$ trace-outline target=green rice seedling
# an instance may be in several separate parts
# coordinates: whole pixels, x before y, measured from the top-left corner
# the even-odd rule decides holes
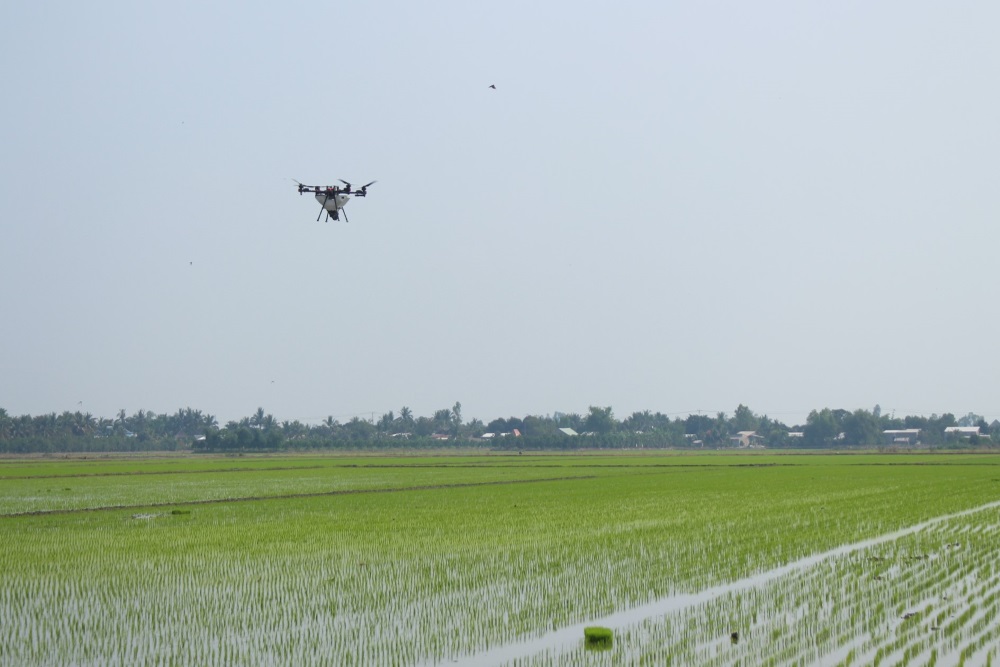
[[[949,570],[943,543],[954,533],[975,524],[983,537],[968,550],[986,557],[970,559],[989,571],[990,546],[997,536],[998,525],[981,520],[988,514],[978,513],[939,525],[890,544],[889,557],[893,559],[912,552],[912,543],[922,542],[921,549],[930,553],[913,572],[912,576],[886,580],[871,592],[889,599],[900,594],[895,588],[908,588],[915,608],[921,609],[924,619],[934,619],[936,611],[934,603],[947,588],[967,586],[968,605],[979,609],[956,634],[957,641],[942,637],[930,627],[931,621],[912,622],[914,618],[894,620],[894,614],[885,617],[892,631],[865,639],[854,619],[863,618],[854,611],[858,605],[867,606],[861,589],[837,586],[858,559],[836,558],[826,567],[818,567],[774,582],[758,596],[755,605],[772,604],[775,600],[802,599],[799,592],[811,589],[829,592],[817,596],[824,604],[804,607],[806,616],[796,614],[791,626],[799,633],[797,643],[785,643],[781,634],[772,630],[771,641],[754,647],[740,647],[738,654],[730,655],[709,644],[688,659],[689,664],[730,664],[738,660],[751,664],[792,664],[803,661],[809,664],[844,647],[839,664],[906,664],[939,661],[939,656],[954,665],[964,651],[966,661],[992,646],[1000,627],[995,621],[995,605],[985,603],[997,590],[997,582],[990,577],[970,576],[965,565],[958,574],[959,580],[941,580],[941,573]],[[617,654],[655,662],[664,655],[665,645],[681,641],[677,629],[666,635],[653,629],[644,636],[634,628],[625,633]],[[694,615],[717,619],[719,610],[729,615],[747,595],[745,591],[742,595],[727,596],[680,615],[679,620]],[[765,634],[771,621],[787,625],[789,617],[760,607],[757,620]],[[703,633],[702,623],[692,620],[671,627],[696,633]],[[836,638],[824,629],[853,623],[855,629],[839,632]],[[782,589],[793,591],[791,596],[776,593]],[[560,664],[574,664],[574,656]]]
[[[590,650],[608,650],[612,648],[614,641],[614,634],[612,630],[608,628],[597,626],[584,627],[584,635],[585,647]]]

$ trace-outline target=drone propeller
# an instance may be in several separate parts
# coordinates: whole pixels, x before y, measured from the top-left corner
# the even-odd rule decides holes
[[[363,197],[367,188],[377,182],[373,180],[370,182],[353,191],[353,192],[357,193],[361,193]],[[344,192],[348,194],[352,194],[352,184],[343,179],[337,179],[341,182],[345,184],[346,188]]]

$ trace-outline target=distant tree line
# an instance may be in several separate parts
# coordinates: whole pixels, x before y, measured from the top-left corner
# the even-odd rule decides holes
[[[770,448],[864,448],[892,446],[885,430],[921,429],[913,444],[936,448],[962,448],[1000,443],[1000,424],[993,428],[982,416],[970,413],[960,419],[951,414],[900,417],[884,415],[878,405],[872,410],[823,409],[811,411],[804,425],[788,426],[739,404],[733,414],[669,416],[659,412],[641,411],[619,420],[610,407],[591,406],[586,413],[498,418],[486,423],[476,419],[463,421],[461,402],[451,408],[438,410],[431,416],[415,416],[408,407],[385,413],[377,421],[355,417],[343,423],[330,416],[318,424],[277,420],[260,407],[253,415],[219,426],[215,417],[187,407],[172,414],[157,414],[140,410],[129,416],[122,409],[114,419],[99,418],[87,413],[66,411],[60,414],[11,416],[0,407],[0,453],[90,452],[192,450],[198,452],[238,452],[295,450],[369,450],[457,448],[524,450],[561,450],[607,448],[719,449],[737,446],[733,438],[740,432],[755,432],[755,442]],[[948,426],[979,426],[981,435],[971,439],[944,432]]]
[[[78,411],[55,414],[10,416],[5,409],[0,408],[0,453],[68,452],[143,451],[159,451],[191,448],[192,439],[218,427],[215,417],[189,408],[181,409],[173,414],[157,414],[140,410],[129,416],[122,409],[113,420]]]

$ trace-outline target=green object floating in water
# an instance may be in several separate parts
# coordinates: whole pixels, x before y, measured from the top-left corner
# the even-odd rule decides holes
[[[613,633],[612,629],[596,626],[584,628],[585,648],[592,650],[607,650],[613,647]]]

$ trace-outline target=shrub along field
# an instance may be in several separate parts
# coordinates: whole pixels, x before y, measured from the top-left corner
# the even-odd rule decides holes
[[[0,664],[195,664],[426,664],[476,661],[483,651],[682,593],[693,593],[774,569],[798,559],[1000,499],[1000,458],[987,455],[678,455],[605,454],[568,456],[159,458],[148,460],[0,460]],[[997,531],[997,510],[985,510],[885,547],[753,588],[757,619],[750,619],[747,591],[737,600],[646,620],[589,660],[626,662],[646,655],[656,665],[677,655],[677,664],[728,663],[737,656],[779,664],[827,655],[861,664],[907,652],[893,633],[907,592],[926,579],[918,611],[927,627],[943,612],[984,627],[977,636],[996,636],[996,580],[987,545]],[[934,650],[933,637],[914,632],[912,659]],[[918,568],[900,560],[918,552],[929,557]],[[742,626],[745,640],[730,644],[730,626]],[[953,629],[946,638],[964,651],[964,635]],[[944,544],[966,544],[958,562]],[[931,599],[945,589],[951,597],[947,605]],[[538,664],[564,662],[553,652]],[[804,619],[800,633],[787,615]],[[849,593],[863,579],[867,593]],[[837,614],[822,612],[836,599]]]

